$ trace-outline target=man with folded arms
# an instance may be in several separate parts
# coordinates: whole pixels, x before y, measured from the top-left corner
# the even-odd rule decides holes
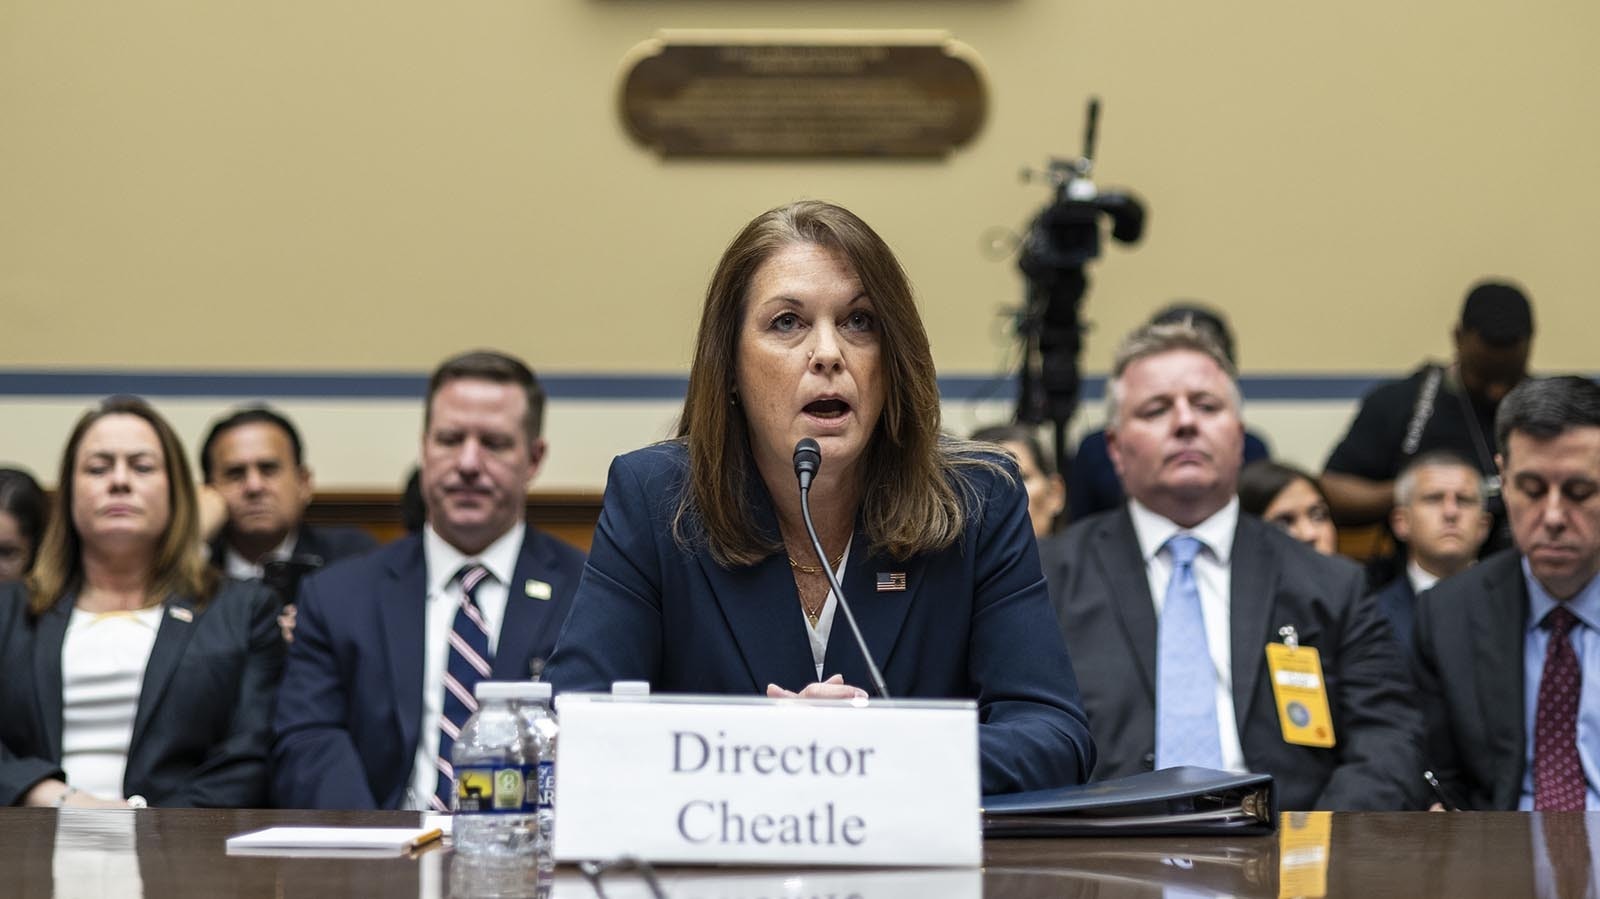
[[[1108,391],[1108,449],[1130,499],[1122,508],[1092,516],[1041,544],[1044,567],[1080,682],[1091,731],[1101,751],[1095,780],[1181,765],[1271,773],[1284,809],[1395,809],[1418,804],[1420,716],[1411,703],[1401,655],[1355,564],[1323,555],[1253,517],[1240,514],[1236,494],[1243,442],[1239,392],[1231,366],[1212,338],[1186,325],[1149,325],[1131,334],[1118,350]],[[1275,681],[1301,688],[1279,711]],[[1269,670],[1269,651],[1290,656],[1277,674]],[[1320,677],[1304,673],[1313,657],[1320,663]]]
[[[474,707],[473,688],[480,680],[526,680],[541,669],[568,611],[583,563],[582,553],[525,525],[526,490],[547,453],[540,431],[544,394],[530,368],[511,356],[482,350],[444,361],[430,380],[421,449],[421,489],[429,512],[423,533],[405,538],[364,557],[331,566],[308,578],[300,588],[298,626],[279,695],[275,729],[273,793],[276,805],[295,808],[410,809],[450,810],[452,791],[451,747]]]
[[[1576,811],[1600,809],[1600,688],[1600,539],[1600,386],[1580,376],[1526,380],[1502,400],[1495,427],[1499,466],[1514,548],[1493,555],[1420,596],[1417,606],[1414,671],[1427,722],[1427,758],[1441,784],[1441,804],[1474,809]]]

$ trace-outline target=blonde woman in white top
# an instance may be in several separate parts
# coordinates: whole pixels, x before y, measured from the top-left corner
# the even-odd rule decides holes
[[[260,585],[217,580],[194,549],[198,542],[195,490],[181,446],[169,425],[142,399],[114,396],[83,416],[65,447],[50,521],[28,581],[0,587],[0,805],[116,807],[169,806],[247,807],[265,805],[271,709],[285,648],[275,623],[278,602]]]

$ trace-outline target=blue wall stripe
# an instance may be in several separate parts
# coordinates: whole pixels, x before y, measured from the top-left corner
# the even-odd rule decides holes
[[[424,395],[427,375],[412,373],[300,372],[294,373],[116,370],[0,369],[0,397],[35,396],[100,396],[123,393],[152,397],[242,398],[267,397],[339,399],[414,399]],[[585,401],[633,401],[678,400],[684,396],[686,376],[665,374],[547,374],[540,377],[553,399]],[[1357,399],[1381,379],[1377,376],[1324,375],[1262,376],[1245,376],[1240,383],[1246,397],[1255,400],[1326,401]],[[1014,401],[1016,380],[1012,376],[952,375],[938,379],[943,399],[959,401]],[[1092,376],[1084,379],[1082,402],[1100,403],[1104,396],[1104,376]]]

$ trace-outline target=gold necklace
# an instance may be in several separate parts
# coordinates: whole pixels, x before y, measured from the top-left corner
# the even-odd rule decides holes
[[[816,608],[814,609],[807,605],[802,597],[801,601],[802,609],[813,630],[818,626],[823,608],[825,606],[827,594],[824,594],[823,598]]]
[[[807,604],[804,598],[800,597],[803,612],[813,629],[819,624],[821,615],[826,603],[826,592],[814,608]],[[794,570],[807,574],[819,574],[824,572],[820,566],[811,566],[800,564],[789,555],[788,559],[789,563]],[[838,556],[832,561],[830,568],[836,571],[846,552],[842,550]]]
[[[806,574],[821,574],[824,570],[822,567],[805,565],[796,561],[792,556],[788,556],[789,563],[793,569]],[[830,570],[836,570],[844,557],[844,551],[842,550],[829,566]]]

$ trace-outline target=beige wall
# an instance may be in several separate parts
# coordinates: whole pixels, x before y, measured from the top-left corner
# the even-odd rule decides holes
[[[1600,121],[1593,61],[1600,7],[1589,3],[1195,2],[630,2],[626,0],[518,0],[246,3],[7,0],[0,4],[0,363],[8,366],[419,369],[464,344],[503,343],[551,371],[679,371],[705,277],[722,245],[753,212],[796,196],[827,196],[856,208],[898,247],[920,288],[942,370],[993,372],[1008,355],[994,313],[1021,293],[1010,262],[987,259],[979,248],[991,227],[1020,227],[1045,192],[1016,182],[1018,166],[1077,148],[1084,96],[1103,95],[1102,180],[1137,187],[1154,208],[1147,243],[1135,253],[1113,248],[1097,270],[1087,368],[1103,369],[1113,337],[1167,297],[1192,294],[1226,304],[1237,322],[1246,368],[1258,372],[1394,371],[1447,348],[1443,333],[1467,283],[1484,272],[1512,273],[1530,286],[1543,327],[1535,360],[1544,369],[1589,368],[1591,254],[1581,240],[1600,195],[1591,161]],[[990,119],[974,143],[943,162],[663,162],[627,142],[614,111],[620,59],[659,27],[945,28],[981,57],[991,91]]]
[[[528,356],[544,372],[682,373],[704,282],[722,246],[754,212],[798,196],[830,197],[860,211],[899,251],[918,285],[942,372],[981,375],[1008,370],[1013,353],[997,312],[1022,294],[1012,262],[984,254],[995,228],[1019,230],[1048,194],[1016,180],[1019,166],[1078,151],[1084,98],[1102,95],[1101,183],[1136,187],[1153,209],[1147,241],[1134,252],[1113,246],[1095,268],[1085,368],[1103,371],[1116,336],[1172,296],[1208,297],[1233,315],[1248,373],[1394,373],[1448,349],[1445,333],[1468,283],[1487,272],[1516,276],[1531,289],[1541,327],[1534,362],[1541,370],[1594,370],[1591,220],[1600,200],[1592,159],[1600,128],[1594,60],[1600,5],[1572,2],[1084,2],[1033,0],[828,2],[620,0],[516,0],[244,3],[0,0],[0,368],[424,371],[447,352],[492,343]],[[974,142],[943,161],[665,162],[631,145],[614,109],[622,58],[657,29],[714,27],[942,28],[974,50],[990,87],[989,120]],[[298,401],[325,484],[387,487],[415,447],[415,410],[404,403]],[[671,424],[673,403],[555,403],[552,414],[553,483],[599,487],[608,455],[657,437]],[[83,398],[0,398],[9,437],[0,454],[46,471]],[[1254,408],[1287,456],[1315,466],[1349,416],[1349,397]],[[231,400],[164,400],[193,435]],[[954,428],[989,416],[946,406]]]

